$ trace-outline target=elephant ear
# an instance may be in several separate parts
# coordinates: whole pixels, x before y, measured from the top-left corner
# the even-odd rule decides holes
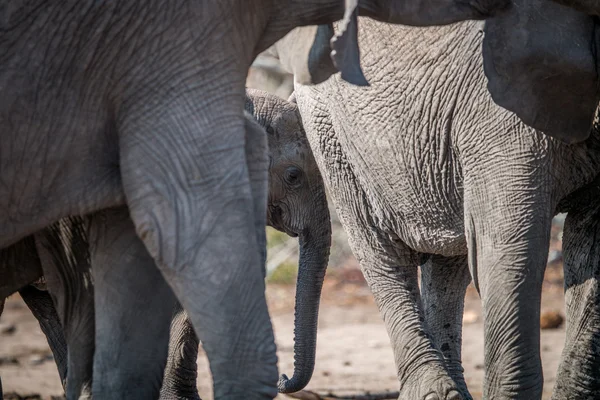
[[[580,142],[589,136],[599,99],[596,47],[599,34],[594,18],[568,7],[547,0],[513,0],[513,6],[505,12],[486,21],[483,45],[484,68],[488,81],[488,88],[494,101],[499,105],[515,113],[525,123],[549,135],[568,143]]]
[[[334,65],[341,73],[342,79],[357,86],[370,86],[364,75],[360,65],[360,53],[358,45],[358,0],[345,0],[345,13],[343,19],[340,24],[339,31],[331,40],[331,46],[332,50],[331,55]]]
[[[279,59],[284,69],[293,74],[296,82],[305,85],[310,85],[322,83],[338,71],[333,64],[330,55],[331,50],[330,45],[330,41],[334,33],[332,24],[325,25],[297,27],[268,50],[267,53]]]

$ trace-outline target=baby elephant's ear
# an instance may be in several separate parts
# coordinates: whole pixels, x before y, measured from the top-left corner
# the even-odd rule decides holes
[[[370,86],[364,75],[360,65],[360,54],[358,44],[358,0],[345,0],[345,13],[343,19],[340,24],[339,33],[331,39],[331,44],[332,50],[331,55],[334,65],[341,73],[341,77],[348,82],[358,86]]]

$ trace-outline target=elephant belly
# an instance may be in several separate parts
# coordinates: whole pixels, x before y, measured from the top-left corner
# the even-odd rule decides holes
[[[356,121],[357,127],[362,122],[365,128],[357,132],[350,132],[342,126],[338,127],[348,159],[352,163],[357,179],[369,198],[371,212],[384,231],[390,231],[412,249],[422,253],[450,256],[466,254],[467,250],[464,229],[462,174],[459,161],[439,145],[445,141],[443,129],[424,130],[418,129],[407,130],[400,124],[391,124],[381,125],[377,120]],[[373,132],[370,137],[360,132]]]
[[[377,214],[376,220],[382,221],[386,230],[390,230],[407,246],[417,252],[429,254],[437,254],[445,256],[453,256],[466,254],[467,250],[462,213],[462,202],[445,198],[440,198],[432,191],[417,197],[423,201],[411,200],[409,196],[400,196],[398,192],[389,187],[382,192],[387,194],[379,206],[375,206],[373,212]]]
[[[20,126],[12,131],[0,129],[3,141],[0,152],[0,248],[6,247],[64,217],[71,215],[84,215],[105,208],[124,204],[124,197],[118,165],[118,146],[116,134],[107,134],[102,123],[87,123],[82,119],[74,123],[65,118],[65,123],[55,124],[44,121],[33,126]],[[71,129],[51,129],[56,126],[75,127]]]

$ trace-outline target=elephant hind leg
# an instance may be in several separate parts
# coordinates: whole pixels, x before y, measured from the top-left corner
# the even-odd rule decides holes
[[[175,296],[163,278],[136,232],[126,207],[98,212],[90,218],[90,247],[92,271],[94,278],[96,317],[96,349],[93,372],[94,380],[93,393],[95,399],[155,399],[159,397],[167,355],[170,321],[176,306]]]
[[[433,254],[421,268],[421,290],[426,327],[431,334],[434,346],[443,354],[446,367],[450,375],[458,386],[464,399],[471,399],[463,374],[464,370],[461,363],[462,327],[462,321],[464,306],[464,299],[467,287],[471,281],[471,277],[466,256],[448,257]]]
[[[392,343],[400,386],[400,400],[462,400],[458,386],[449,375],[441,353],[435,347],[425,324],[418,283],[417,262],[407,257],[391,257],[369,251],[368,259],[364,257],[364,253],[358,252],[357,257],[360,261],[363,272],[378,305]]]
[[[566,315],[566,341],[552,398],[556,400],[573,399],[591,399],[600,397],[600,379],[597,374],[600,369],[600,227],[600,207],[594,198],[588,205],[568,212],[565,222],[563,238]]]

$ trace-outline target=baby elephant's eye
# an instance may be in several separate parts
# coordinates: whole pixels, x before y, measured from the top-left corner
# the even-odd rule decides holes
[[[285,172],[285,180],[288,184],[293,185],[299,184],[302,173],[300,169],[296,167],[288,167]]]

